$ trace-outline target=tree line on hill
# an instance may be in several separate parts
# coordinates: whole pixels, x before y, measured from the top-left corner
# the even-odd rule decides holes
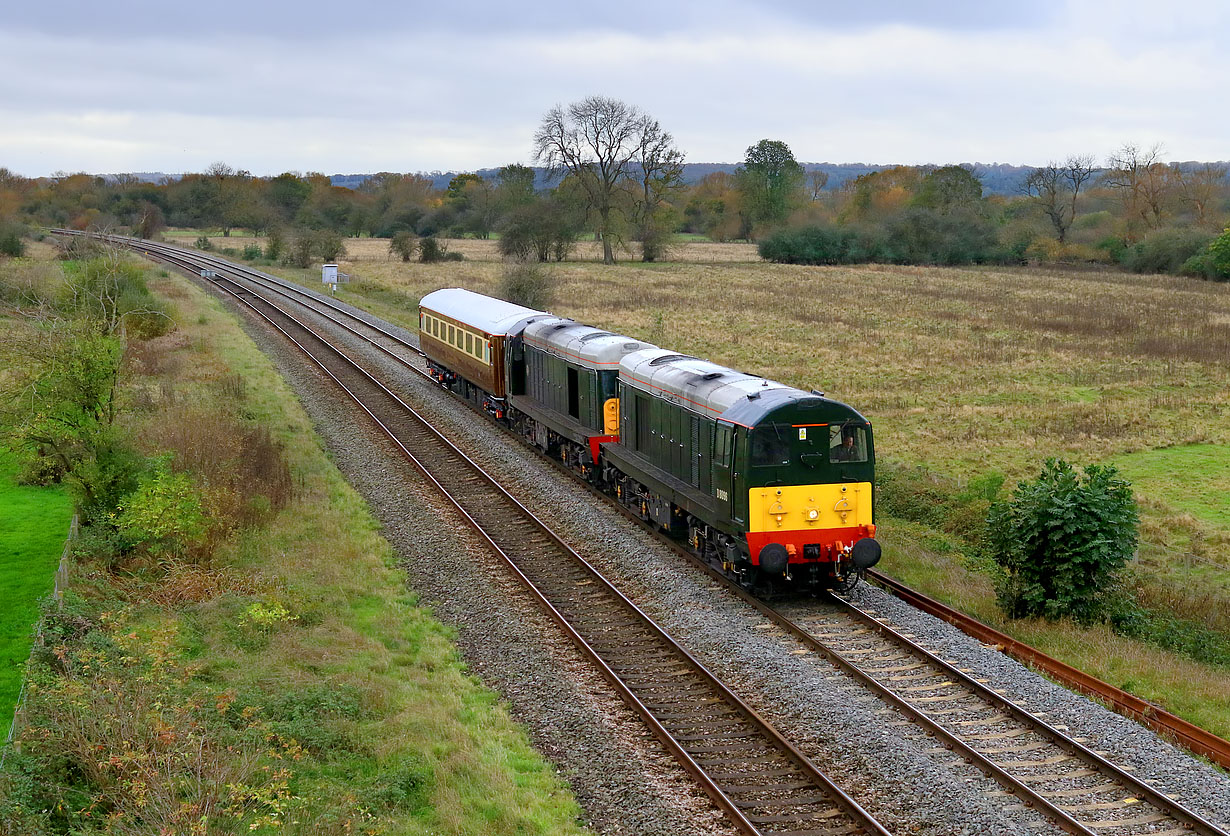
[[[503,254],[523,260],[564,260],[583,235],[594,235],[608,264],[625,254],[651,261],[664,258],[679,232],[719,241],[752,240],[767,260],[806,264],[878,262],[929,264],[1004,263],[1116,263],[1134,271],[1180,273],[1230,279],[1230,181],[1225,163],[1163,163],[1161,148],[1125,144],[1102,161],[1081,153],[1025,171],[1014,194],[993,193],[973,166],[896,166],[844,173],[839,185],[825,168],[802,166],[786,143],[766,138],[752,144],[734,171],[712,170],[691,183],[685,176],[685,154],[657,120],[623,101],[594,96],[545,113],[533,140],[535,167],[515,162],[490,171],[453,175],[442,188],[430,175],[384,172],[367,177],[352,188],[335,185],[326,174],[289,172],[263,178],[218,162],[203,171],[153,183],[136,175],[100,176],[81,174],[29,179],[0,168],[0,253],[20,250],[21,225],[113,228],[152,238],[167,226],[220,229],[225,237],[240,227],[271,238],[272,257],[295,262],[336,257],[341,236],[388,237],[391,256],[442,254],[439,237],[497,237]]]

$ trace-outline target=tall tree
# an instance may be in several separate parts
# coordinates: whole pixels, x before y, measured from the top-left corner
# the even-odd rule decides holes
[[[942,214],[946,214],[955,209],[972,207],[982,199],[982,183],[968,168],[956,165],[950,165],[935,169],[924,176],[912,201],[916,205],[938,210]]]
[[[1146,149],[1131,143],[1126,143],[1109,157],[1107,171],[1103,174],[1102,182],[1117,195],[1124,209],[1129,238],[1135,238],[1140,225],[1150,228],[1157,228],[1169,209],[1175,186],[1173,171],[1161,161],[1163,150],[1159,143]]]
[[[747,148],[744,163],[735,172],[743,198],[746,232],[755,224],[776,224],[784,221],[800,191],[804,178],[804,172],[786,143],[776,140],[763,139],[756,144]]]
[[[624,187],[632,178],[632,163],[641,149],[647,129],[658,124],[633,106],[604,96],[590,96],[565,108],[557,105],[547,113],[534,137],[535,159],[556,175],[568,174],[582,188],[586,197],[587,211],[596,222],[597,232],[602,241],[604,263],[613,265],[617,225],[625,212],[620,199],[625,196]]]
[[[1051,222],[1059,242],[1063,244],[1077,213],[1077,200],[1083,186],[1092,179],[1096,170],[1093,155],[1072,155],[1062,165],[1051,161],[1045,166],[1034,169],[1027,176],[1021,190],[1034,200]]]
[[[670,230],[668,219],[668,198],[683,186],[684,153],[675,147],[673,137],[663,130],[657,121],[646,118],[635,160],[639,167],[639,193],[633,202],[637,235],[642,244],[642,257],[644,261],[655,261],[664,254]]]

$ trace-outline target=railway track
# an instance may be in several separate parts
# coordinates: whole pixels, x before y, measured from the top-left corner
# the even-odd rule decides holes
[[[1047,816],[1068,833],[1113,836],[1201,834],[1224,836],[1224,832],[1064,733],[910,640],[875,616],[840,598],[818,609],[814,605],[781,612],[733,587],[739,594],[793,639],[833,664],[936,739],[953,754],[999,782],[1007,793]],[[665,743],[674,730],[674,744],[666,744],[685,765],[706,763],[688,755],[683,742],[712,743],[711,754],[746,750],[714,747],[744,746],[745,734],[760,719],[744,714],[734,727],[723,726],[716,737],[699,726],[679,726],[713,718],[681,714],[659,700],[666,681],[696,660],[683,664],[663,654],[664,667],[645,666],[641,631],[634,642],[612,642],[605,615],[587,623],[584,615],[592,605],[584,596],[597,581],[585,573],[567,576],[562,587],[549,590],[566,602],[552,614],[563,620],[567,611],[580,620],[576,635],[593,639],[587,649],[613,683],[622,669],[642,676],[626,686],[628,701],[644,714],[652,705],[665,713],[669,723],[649,723]],[[414,360],[416,349],[397,336],[327,301],[279,282],[275,292],[316,309],[323,301],[332,311],[322,314],[421,372]],[[754,788],[753,793],[788,805],[791,799],[822,797],[780,794],[768,788],[777,766],[744,777],[760,780],[734,786]],[[749,826],[776,824],[779,818],[762,809],[748,821]],[[613,653],[621,646],[633,653],[630,658],[605,661],[601,652]],[[510,523],[511,530],[525,533],[524,523]],[[264,285],[268,280],[254,271],[246,271]],[[567,591],[586,590],[578,597],[566,598]],[[748,808],[719,802],[730,811]],[[554,545],[571,552],[553,534]],[[802,779],[789,772],[791,786]],[[182,258],[182,253],[166,253],[164,257]],[[550,585],[552,572],[540,581]]]
[[[457,509],[460,515],[511,568],[530,592],[740,830],[750,834],[863,834],[887,836],[888,832],[793,746],[627,599],[597,571],[404,402],[301,321],[229,279],[219,276],[213,281],[282,332],[350,396]]]

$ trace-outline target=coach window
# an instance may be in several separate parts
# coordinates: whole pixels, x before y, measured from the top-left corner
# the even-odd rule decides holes
[[[466,333],[465,338],[466,349],[465,349],[468,354],[473,354],[473,337],[470,333]]]

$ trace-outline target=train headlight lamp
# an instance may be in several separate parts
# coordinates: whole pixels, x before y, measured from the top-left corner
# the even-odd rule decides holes
[[[808,519],[813,521],[818,519],[818,511],[815,509],[811,509],[808,513]]]

